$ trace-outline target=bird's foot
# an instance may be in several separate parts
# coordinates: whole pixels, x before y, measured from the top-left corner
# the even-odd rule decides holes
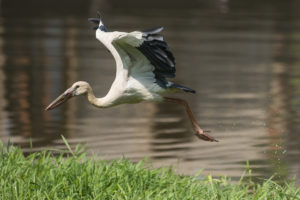
[[[196,127],[196,131],[195,135],[200,139],[207,141],[213,142],[217,142],[219,141],[214,138],[208,135],[209,134],[206,134],[211,132],[208,130],[203,130],[199,127]]]

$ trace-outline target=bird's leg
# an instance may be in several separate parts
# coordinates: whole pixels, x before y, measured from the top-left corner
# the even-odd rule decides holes
[[[185,109],[187,113],[191,123],[193,127],[196,132],[196,136],[200,139],[207,141],[209,141],[213,142],[213,141],[217,142],[219,141],[215,139],[207,134],[206,133],[207,131],[202,130],[196,121],[192,112],[188,104],[185,100],[181,99],[175,98],[164,97],[164,101],[178,104],[184,105]]]

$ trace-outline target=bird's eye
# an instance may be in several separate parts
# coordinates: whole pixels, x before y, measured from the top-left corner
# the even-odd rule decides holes
[[[79,88],[79,85],[77,85],[76,84],[75,89]]]

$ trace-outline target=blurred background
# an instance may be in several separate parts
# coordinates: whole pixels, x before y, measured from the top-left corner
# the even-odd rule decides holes
[[[107,0],[29,0],[25,1],[9,0],[0,0],[0,139],[4,144],[9,141],[22,148],[26,154],[30,151],[30,137],[33,143],[33,151],[52,148],[61,149],[66,148],[61,138],[63,134],[73,147],[79,144],[85,144],[88,152],[96,154],[99,158],[108,160],[125,157],[137,162],[147,156],[154,167],[173,165],[178,173],[192,175],[204,168],[203,174],[226,175],[236,179],[243,174],[247,160],[257,179],[270,177],[275,173],[280,181],[300,176],[300,13],[300,2],[295,0],[244,1],[236,0],[193,0],[189,1],[159,0],[145,1],[131,0],[127,1]],[[86,18],[95,17],[98,10],[102,13],[104,22],[109,30],[132,31],[164,26],[163,34],[176,58],[177,68],[177,75],[174,81],[196,89],[197,94],[181,94],[175,95],[188,100],[201,127],[211,131],[211,135],[219,139],[220,143],[210,143],[198,140],[194,135],[184,110],[181,106],[170,104],[143,103],[135,105],[121,105],[117,107],[102,110],[93,107],[83,98],[72,99],[63,106],[48,112],[43,111],[47,105],[74,82],[80,80],[89,81],[97,97],[104,96],[109,89],[115,75],[115,64],[112,56],[95,38],[95,32]]]

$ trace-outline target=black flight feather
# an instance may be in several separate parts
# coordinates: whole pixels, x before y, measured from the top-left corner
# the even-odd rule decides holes
[[[174,78],[176,70],[175,65],[175,59],[172,53],[169,49],[168,44],[164,41],[163,36],[158,33],[163,30],[163,27],[142,31],[142,35],[144,42],[137,48],[151,63],[155,67],[154,71],[156,82],[159,85],[164,88],[176,88],[182,90],[186,92],[195,93],[195,91],[187,87],[167,81],[166,78]]]
[[[152,64],[155,68],[154,72],[159,79],[164,79],[160,81],[167,83],[165,79],[166,78],[171,78],[175,77],[176,68],[175,67],[175,59],[173,55],[168,49],[168,44],[163,40],[163,36],[159,34],[157,34],[163,30],[162,26],[159,28],[147,30],[142,32],[142,34],[144,41],[139,47],[137,47]]]

